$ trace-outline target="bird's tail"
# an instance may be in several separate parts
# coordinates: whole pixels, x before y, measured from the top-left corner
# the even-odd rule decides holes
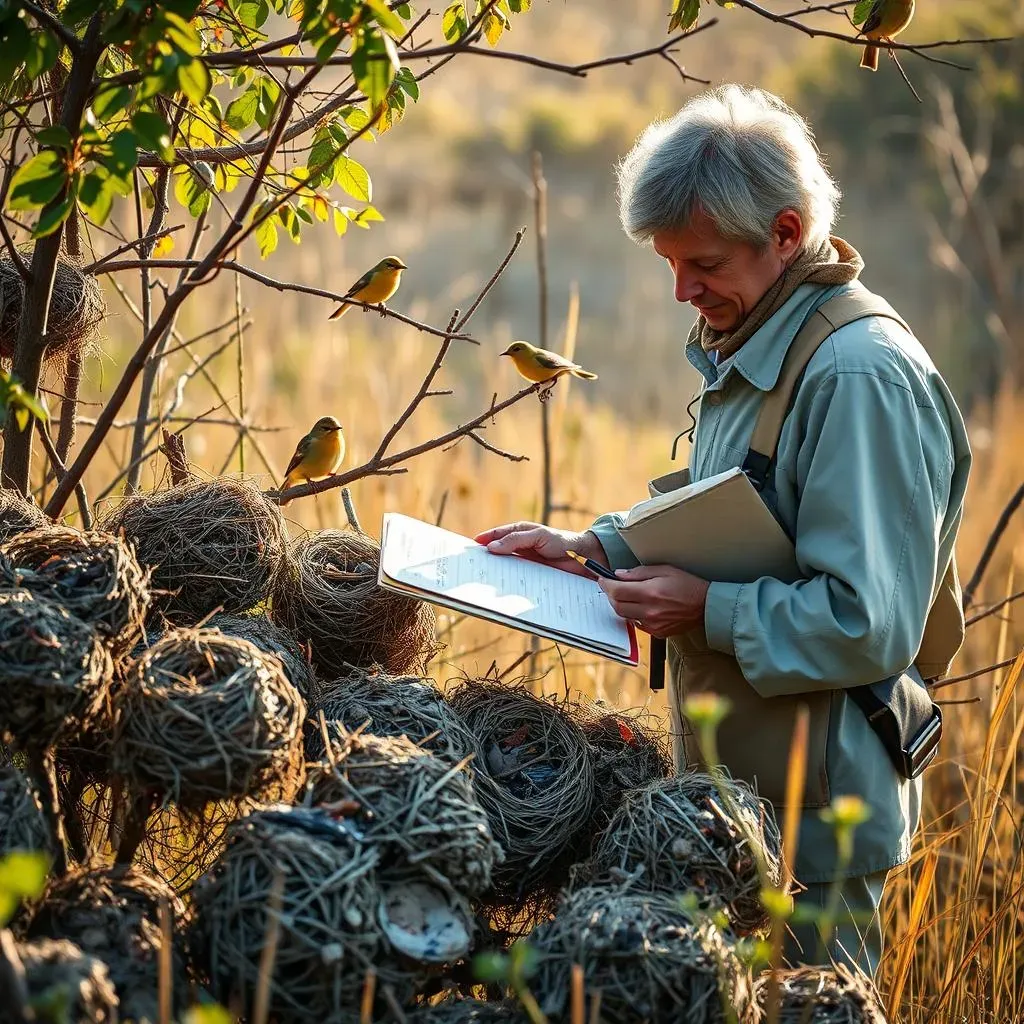
[[[342,303],[329,317],[330,320],[338,319],[342,316],[351,308],[351,304],[347,303]]]
[[[879,47],[870,44],[865,46],[859,67],[877,72],[879,64]]]
[[[285,478],[283,483],[280,489],[282,492],[299,483],[302,482],[300,478],[293,478],[293,475],[289,474]],[[279,501],[279,505],[282,509],[289,504],[292,499],[291,498]]]
[[[598,375],[589,371],[578,368],[571,371],[573,375],[579,378],[589,380],[594,380],[598,379]]]

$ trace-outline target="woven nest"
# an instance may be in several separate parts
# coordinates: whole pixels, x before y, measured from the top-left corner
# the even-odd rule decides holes
[[[149,603],[149,572],[140,566],[130,544],[121,538],[99,532],[81,532],[65,527],[52,526],[23,533],[6,543],[4,550],[21,576],[21,585],[35,593],[52,598],[73,615],[88,623],[118,651],[127,650],[140,637]]]
[[[87,955],[71,941],[46,939],[17,945],[16,950],[24,976],[24,990],[19,996],[9,988],[13,971],[0,969],[0,1004],[9,1012],[24,999],[36,1010],[33,1020],[43,1022],[83,1024],[115,1024],[118,1020],[118,1000],[105,963],[93,956]],[[14,1019],[23,1019],[19,1013]]]
[[[158,982],[164,934],[161,928],[159,907],[163,901],[170,912],[172,986],[177,1011],[188,1005],[188,981],[183,953],[174,941],[174,925],[181,922],[185,914],[183,904],[165,883],[134,868],[78,869],[50,884],[27,929],[29,939],[69,938],[86,953],[104,961],[120,1000],[120,1020],[159,1020]]]
[[[0,544],[21,533],[50,525],[50,521],[39,507],[29,502],[18,492],[8,489],[0,489]]]
[[[128,497],[116,507],[103,523],[103,529],[115,534],[122,530],[135,545],[140,562],[153,567],[154,607],[179,624],[192,625],[214,612],[240,613],[265,603],[286,559],[286,531],[279,507],[269,502],[255,487],[234,479],[222,478],[204,482],[192,482],[160,492]]]
[[[266,654],[274,655],[281,663],[284,673],[308,704],[317,692],[318,685],[312,668],[303,650],[290,634],[273,623],[265,614],[253,615],[239,615],[219,614],[209,619],[206,626],[220,630],[224,634],[249,641]]]
[[[780,835],[771,809],[760,801],[746,784],[723,777],[721,783],[730,797],[726,802],[711,776],[691,770],[679,776],[628,793],[594,850],[592,878],[625,879],[644,889],[672,894],[688,893],[694,895],[703,909],[725,909],[733,929],[739,934],[749,934],[767,927],[770,920],[759,896],[762,886],[752,843],[756,843],[765,862],[769,885],[780,884]],[[741,819],[742,828],[726,811],[730,802]]]
[[[532,894],[557,891],[567,880],[570,861],[589,822],[595,798],[593,768],[584,732],[561,705],[536,697],[525,688],[482,679],[466,681],[449,694],[449,702],[475,736],[478,753],[474,763],[476,796],[487,813],[493,834],[506,853],[505,862],[495,873],[493,890],[494,902],[518,901]]]
[[[759,1018],[753,1004],[751,979],[722,935],[710,922],[698,927],[688,922],[674,897],[603,888],[583,888],[569,897],[552,920],[538,928],[528,941],[538,954],[539,969],[530,983],[543,1011],[554,1018],[568,1017],[573,964],[583,966],[585,1013],[593,1013],[592,1000],[600,993],[599,1019],[610,1024],[633,1024],[638,1021],[696,1024],[726,1024],[725,1003],[740,1024],[751,1024]]]
[[[308,801],[343,815],[364,837],[380,846],[384,873],[391,879],[421,874],[440,887],[472,897],[489,888],[494,863],[503,853],[493,839],[486,814],[477,802],[469,775],[412,743],[408,738],[351,734],[341,741],[333,741],[329,760],[310,771]]]
[[[121,692],[113,744],[114,771],[128,779],[136,792],[151,792],[186,809],[197,809],[210,801],[251,796],[291,799],[302,785],[302,724],[306,708],[300,694],[285,677],[278,661],[244,640],[224,636],[213,629],[171,631],[136,662]]]
[[[365,727],[365,731],[380,736],[405,736],[418,745],[452,763],[458,763],[475,749],[475,739],[441,692],[425,679],[413,676],[396,676],[365,669],[352,669],[343,677],[321,688],[317,698],[312,704],[305,728],[305,747],[307,760],[321,760],[326,752],[318,714],[322,711],[328,727],[328,735],[340,736],[343,730],[351,731]]]
[[[778,972],[779,983],[776,1021],[780,1024],[886,1024],[886,1017],[875,989],[870,980],[861,973],[855,973],[841,963],[834,968],[805,967]],[[760,1008],[765,1011],[770,988],[770,973],[766,972],[755,981],[755,995]]]
[[[495,1001],[485,1001],[474,999],[450,999],[434,1005],[417,1010],[407,1015],[408,1024],[529,1024],[530,1019],[517,1001],[512,999]]]
[[[72,723],[86,721],[98,713],[108,689],[112,668],[110,658],[93,629],[56,603],[21,588],[0,593],[0,739],[20,749],[44,750],[56,742]]]
[[[84,347],[93,336],[107,311],[101,287],[94,276],[85,274],[70,260],[61,257],[57,263],[47,323],[47,345],[44,357],[46,361]],[[0,357],[10,360],[15,354],[26,285],[19,271],[6,253],[0,257]]]
[[[304,536],[293,548],[288,571],[282,575],[273,597],[272,614],[276,622],[291,631],[302,644],[309,643],[315,668],[324,679],[331,679],[344,674],[350,666],[375,666],[395,675],[422,673],[435,651],[433,610],[427,603],[382,589],[377,583],[380,547],[372,538],[354,531],[326,530]]]
[[[27,775],[14,765],[0,766],[0,857],[17,850],[53,852],[54,844],[40,801]]]

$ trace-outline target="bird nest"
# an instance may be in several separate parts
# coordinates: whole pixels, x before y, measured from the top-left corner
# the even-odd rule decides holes
[[[266,654],[275,656],[281,663],[285,675],[308,704],[317,692],[318,686],[312,667],[305,653],[292,635],[273,623],[266,614],[250,615],[234,615],[221,613],[212,617],[206,624],[210,628],[216,628],[226,635],[249,641]]]
[[[719,785],[708,775],[691,770],[680,776],[659,781],[628,793],[597,845],[592,862],[592,879],[629,879],[632,885],[651,891],[695,896],[701,908],[726,910],[732,929],[742,935],[764,930],[771,922],[759,895],[764,884],[778,886],[781,874],[781,841],[773,813],[745,783],[722,776]],[[760,879],[757,858],[763,858],[767,879]]]
[[[407,1015],[407,1024],[530,1024],[530,1018],[515,999],[487,1001],[471,999],[448,999],[432,1006],[419,1009]]]
[[[546,891],[555,891],[566,881],[570,857],[590,819],[594,800],[594,776],[587,741],[579,725],[558,704],[536,697],[524,687],[504,685],[490,680],[467,680],[449,695],[449,701],[476,738],[478,754],[474,762],[476,794],[490,821],[492,833],[505,852],[505,863],[494,872],[493,900],[499,903]]]
[[[27,501],[19,492],[5,488],[0,490],[0,544],[25,531],[51,525],[50,521],[39,507]]]
[[[112,667],[110,658],[92,628],[54,602],[23,589],[0,592],[0,720],[0,739],[18,748],[41,751],[51,746],[75,723],[86,721],[97,714],[107,693]]]
[[[0,857],[15,850],[54,852],[53,839],[39,799],[27,775],[14,765],[0,766]]]
[[[238,480],[221,478],[208,481],[190,482],[164,491],[131,496],[122,501],[106,518],[102,528],[115,534],[122,530],[135,545],[139,561],[153,568],[154,606],[175,623],[190,625],[217,611],[228,613],[244,612],[265,602],[286,560],[286,530],[279,507],[267,500],[257,488]]]
[[[212,994],[223,1004],[249,1008],[261,973],[261,957],[271,929],[276,927],[274,970],[269,986],[270,1015],[281,1024],[305,1024],[309,1021],[337,1022],[357,1019],[368,973],[376,975],[376,995],[398,1003],[409,1003],[423,979],[423,963],[407,957],[401,959],[390,937],[401,934],[394,902],[376,877],[380,848],[359,838],[355,825],[322,809],[279,806],[253,812],[230,827],[229,843],[213,869],[200,879],[191,893],[195,912],[190,938],[195,960],[206,970]]]
[[[63,257],[57,261],[47,321],[45,361],[85,348],[107,313],[101,286],[93,275],[86,274],[70,259]],[[25,293],[25,283],[19,269],[6,253],[0,257],[0,358],[11,360],[15,355]]]
[[[582,888],[568,897],[552,920],[540,926],[528,940],[538,956],[539,967],[530,985],[545,1013],[556,1019],[568,1018],[573,964],[583,969],[585,1012],[609,1024],[640,1021],[697,1024],[723,1024],[730,1020],[745,1024],[758,1020],[749,975],[722,934],[709,921],[698,927],[687,920],[674,897],[612,888]],[[594,1014],[592,1000],[599,998],[599,1014]]]
[[[379,587],[377,581],[380,547],[372,538],[358,532],[326,530],[309,534],[294,545],[289,564],[274,593],[271,612],[275,621],[292,632],[301,644],[310,644],[313,663],[319,674],[327,680],[344,674],[350,666],[380,666],[384,671],[398,675],[422,673],[436,649],[434,641],[434,614],[429,604]]]
[[[840,964],[833,968],[806,967],[778,972],[778,993],[776,1017],[778,1024],[886,1024],[886,1017],[875,988],[865,975]],[[761,1009],[766,1011],[770,988],[770,972],[764,972],[755,983],[755,996]]]
[[[66,527],[51,526],[25,532],[8,541],[4,549],[21,578],[21,585],[35,593],[51,598],[72,614],[90,625],[118,651],[127,650],[141,635],[149,601],[149,572],[139,565],[131,545],[122,538],[100,532],[80,532]]]
[[[285,678],[279,663],[247,641],[223,635],[212,629],[170,631],[136,662],[119,693],[117,719],[113,741],[113,770],[128,779],[137,793],[151,792],[186,809],[198,809],[210,801],[251,796],[292,799],[302,782],[302,724],[306,707],[296,688]]]
[[[20,1009],[26,1003],[35,1009],[32,1021],[65,1021],[77,1024],[115,1024],[118,1020],[118,999],[105,964],[97,958],[86,954],[72,942],[65,939],[44,939],[15,946],[13,963],[0,951],[0,1003],[12,1016],[3,1019],[24,1020]],[[12,978],[21,979],[20,991],[12,990]],[[53,1009],[57,1016],[49,1016],[48,1009]]]
[[[172,991],[177,1010],[183,1010],[188,1002],[188,980],[183,953],[174,940],[174,924],[183,920],[185,912],[182,903],[165,883],[136,869],[123,867],[110,869],[77,869],[49,885],[27,928],[28,939],[69,938],[86,953],[105,962],[120,1002],[120,1020],[159,1020],[158,981],[165,934],[161,925],[159,908],[162,902],[168,909],[171,940],[170,956]]]
[[[387,878],[424,876],[444,889],[472,897],[489,888],[493,866],[503,853],[493,839],[486,814],[476,800],[469,774],[417,746],[407,738],[349,734],[343,740],[333,741],[328,759],[310,771],[307,801],[345,817],[366,839],[379,845]]]
[[[383,672],[353,668],[343,677],[320,689],[317,699],[312,703],[305,729],[305,747],[307,760],[321,760],[325,754],[323,731],[319,722],[319,712],[323,712],[329,735],[336,736],[365,726],[365,731],[380,736],[405,736],[418,745],[452,763],[460,761],[475,750],[475,739],[441,692],[427,680],[413,676],[393,676]]]

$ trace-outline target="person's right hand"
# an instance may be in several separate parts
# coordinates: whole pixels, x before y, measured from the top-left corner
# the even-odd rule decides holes
[[[514,554],[534,561],[547,563],[565,571],[593,578],[593,574],[565,553],[570,550],[608,566],[607,557],[595,534],[589,531],[580,532],[562,531],[533,522],[523,521],[495,527],[476,536],[475,540],[496,554]]]

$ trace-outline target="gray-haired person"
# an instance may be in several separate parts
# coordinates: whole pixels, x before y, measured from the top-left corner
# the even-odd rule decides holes
[[[730,85],[699,95],[668,120],[650,125],[618,168],[620,213],[624,230],[636,243],[650,244],[672,273],[676,301],[691,304],[699,314],[684,344],[686,358],[704,378],[688,470],[694,482],[733,467],[758,470],[763,499],[793,541],[801,577],[794,583],[767,577],[741,584],[702,579],[669,565],[639,566],[617,531],[619,513],[604,514],[586,531],[574,533],[522,522],[490,529],[477,537],[495,553],[531,553],[572,572],[584,572],[565,552],[571,548],[619,570],[619,581],[599,581],[617,612],[654,636],[668,638],[669,690],[677,768],[700,761],[700,751],[679,707],[689,693],[710,691],[728,696],[733,710],[718,731],[719,758],[734,776],[754,783],[780,814],[784,809],[786,764],[798,706],[809,709],[809,745],[794,873],[801,886],[796,905],[824,908],[834,881],[841,888],[840,921],[825,949],[811,924],[794,924],[786,945],[790,962],[821,963],[844,958],[875,974],[883,946],[878,909],[888,871],[907,861],[919,818],[922,779],[902,770],[852,695],[887,680],[922,682],[946,671],[964,636],[953,552],[972,458],[961,413],[927,352],[891,307],[858,283],[864,262],[853,247],[832,233],[840,193],[822,162],[806,122],[780,99],[762,91]],[[793,389],[772,456],[751,462],[753,429],[760,410],[814,321],[820,336]],[[856,829],[852,858],[839,865],[834,834],[820,812],[842,794],[863,798],[871,817]]]

